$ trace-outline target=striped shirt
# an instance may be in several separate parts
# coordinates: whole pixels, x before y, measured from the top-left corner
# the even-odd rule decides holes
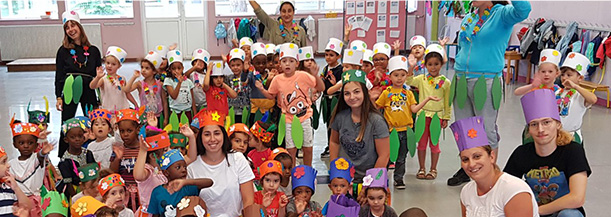
[[[9,186],[4,183],[0,184],[0,217],[14,217],[12,208],[13,206],[17,201],[17,197],[15,193]]]

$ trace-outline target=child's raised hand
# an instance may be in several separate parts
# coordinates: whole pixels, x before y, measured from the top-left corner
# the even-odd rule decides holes
[[[337,82],[335,77],[332,73],[328,73],[327,76],[328,81],[333,85],[335,85]]]
[[[96,77],[100,77],[99,78],[103,77],[105,73],[104,74],[104,70],[102,66],[100,66],[96,68]]]
[[[572,81],[568,79],[567,79],[563,82],[562,83],[565,88],[574,88],[578,85],[576,84]]]
[[[274,68],[268,72],[268,80],[272,78],[278,74],[278,70]]]
[[[401,41],[399,40],[395,40],[392,45],[393,50],[400,49],[401,43]]]
[[[170,51],[176,49],[177,47],[177,43],[172,43],[174,44],[171,44],[168,48]]]
[[[275,196],[273,192],[268,192],[263,195],[262,205],[265,207],[266,207],[270,206],[273,201],[273,200]]]
[[[238,39],[235,38],[231,40],[233,47],[237,48],[239,43]]]
[[[439,43],[442,47],[445,46],[450,39],[450,38],[446,36],[443,38],[439,38],[438,41]]]
[[[446,127],[447,129],[448,124],[448,120],[442,120],[441,124],[441,128],[445,129]]]
[[[213,69],[214,65],[215,64],[209,63],[207,66],[207,73],[211,73]]]
[[[289,200],[287,196],[283,194],[280,198],[279,203],[280,208],[283,208],[287,206],[289,202]]]
[[[428,99],[434,101],[440,101],[441,99],[439,97],[435,96],[429,96]]]
[[[44,155],[48,155],[54,148],[54,144],[51,143],[47,141],[42,144],[41,154]]]
[[[194,66],[194,68],[198,71],[202,71],[204,68],[204,63],[201,61],[197,61],[197,62]]]
[[[39,135],[39,140],[46,140],[48,135],[52,132],[45,130],[40,129],[42,130],[41,131]]]
[[[357,200],[360,205],[363,206],[367,204],[367,199],[364,193],[360,193],[362,194],[359,194]],[[362,192],[366,192],[364,190],[364,188]]]
[[[221,56],[223,63],[227,63],[228,62],[227,55],[221,55]]]
[[[413,54],[409,54],[411,55],[408,55],[408,63],[410,68],[412,68],[416,66],[418,61],[417,60]]]
[[[185,125],[181,125],[179,131],[180,129],[180,133],[189,138],[194,138],[195,136],[194,132],[192,130],[188,124],[183,124]]]
[[[13,215],[19,217],[29,217],[30,215],[30,210],[23,207],[24,206],[19,206],[18,203],[15,206],[14,204],[12,208],[13,210]]]
[[[297,213],[302,213],[306,208],[308,204],[308,202],[300,199],[299,198],[295,198],[295,204]]]
[[[353,26],[351,24],[347,23],[346,22],[344,33],[345,36],[348,36],[352,30],[353,28]],[[346,40],[348,40],[347,38]]]
[[[540,75],[540,73],[535,73],[534,78],[533,77],[531,85],[534,87],[539,87],[542,83],[542,79]]]
[[[149,112],[148,111],[146,115],[147,117],[147,124],[150,126],[152,126],[156,127],[158,124],[158,120],[154,112],[150,111]]]
[[[170,181],[167,185],[167,189],[169,194],[172,194],[180,190],[185,184],[185,179],[176,179],[172,181]]]
[[[140,150],[147,151],[148,151],[148,145],[144,137],[143,136],[139,136],[139,146]]]
[[[141,76],[141,72],[138,70],[134,70],[133,77],[137,78]]]

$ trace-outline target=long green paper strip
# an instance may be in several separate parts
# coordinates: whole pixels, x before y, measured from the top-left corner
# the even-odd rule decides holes
[[[282,146],[283,141],[286,133],[286,127],[285,114],[281,114],[279,121],[278,128],[278,136],[277,143],[278,141],[278,146]]]
[[[474,101],[475,107],[476,109],[481,111],[483,108],[485,104],[487,97],[486,79],[485,78],[483,74],[481,77],[479,77],[474,86]]]
[[[451,106],[454,101],[456,89],[457,80],[457,76],[455,73],[454,75],[451,82],[450,91],[449,102],[449,106]]]
[[[178,131],[179,129],[179,122],[178,115],[174,112],[172,112],[169,119],[169,123],[171,126],[172,131]]]
[[[254,117],[254,122],[258,121],[262,119],[262,114],[260,110],[257,110]]]
[[[426,116],[424,111],[421,111],[416,120],[415,137],[415,141],[419,142],[424,133],[426,120]]]
[[[436,112],[436,114],[432,117],[431,123],[429,127],[430,136],[432,144],[436,146],[437,145],[438,145],[441,132],[441,128],[440,119]]]
[[[304,133],[303,128],[299,119],[298,117],[294,115],[293,118],[293,120],[291,124],[291,135],[296,148],[299,149],[301,149],[304,141],[303,140]]]
[[[68,104],[72,102],[73,91],[73,87],[74,77],[71,75],[70,75],[66,78],[63,89],[64,100],[64,104]]]
[[[248,107],[244,107],[242,113],[242,123],[243,123],[249,126],[252,124],[247,122],[249,122],[250,109],[249,111]]]
[[[230,123],[229,121],[230,125],[236,124],[235,123],[235,113],[233,105],[229,110],[228,115],[229,118],[230,116]]]
[[[163,112],[160,114],[160,119],[159,117],[158,122],[159,124],[157,125],[161,126],[162,129],[166,127],[164,126],[163,125],[163,124],[165,120],[165,118]]]
[[[457,104],[460,109],[464,108],[465,103],[467,98],[467,94],[468,90],[467,83],[466,75],[465,75],[461,77],[457,77],[457,81],[455,93],[456,101]]]
[[[186,114],[186,112],[183,112],[181,115],[180,120],[180,124],[185,125],[189,125],[189,120]],[[179,132],[179,129],[178,130]]]
[[[491,88],[493,104],[495,110],[498,110],[500,107],[500,105],[502,97],[502,91],[501,82],[498,75],[494,77],[493,83]]]
[[[395,162],[397,161],[400,144],[399,138],[396,129],[393,128],[393,129],[390,134],[389,142],[390,146],[390,160],[391,162]]]
[[[326,101],[326,97],[323,96],[321,99],[321,103],[320,105],[323,117],[323,122],[326,123],[330,120],[328,119],[330,115],[328,110]]]
[[[313,129],[318,129],[319,125],[320,114],[317,108],[316,109],[316,104],[312,104],[313,114],[313,119],[312,121]]]
[[[415,156],[417,140],[416,139],[414,131],[410,128],[407,128],[406,135],[407,133],[407,146],[409,153],[412,158]]]
[[[333,97],[332,102],[331,100],[331,105],[329,113],[329,120],[330,120],[332,112],[334,111],[336,106],[337,106],[338,101],[338,97]]]
[[[74,80],[72,88],[73,90],[73,102],[77,105],[80,101],[83,91],[83,80],[81,76],[77,76]]]

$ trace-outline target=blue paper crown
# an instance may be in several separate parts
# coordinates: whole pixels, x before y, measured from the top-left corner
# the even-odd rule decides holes
[[[161,160],[161,164],[160,166],[162,170],[166,170],[167,169],[173,164],[179,161],[184,160],[184,158],[183,156],[178,149],[171,149],[162,155]]]
[[[329,182],[330,181],[336,178],[341,178],[345,179],[349,182],[348,183],[352,182],[354,172],[353,174],[354,167],[352,163],[348,160],[344,158],[338,158],[330,162],[329,178]]]
[[[309,166],[304,165],[300,165],[300,166],[295,167],[291,170],[291,174],[292,190],[295,190],[297,187],[304,186],[308,187],[312,189],[312,191],[316,191],[315,190],[317,171],[313,168]]]

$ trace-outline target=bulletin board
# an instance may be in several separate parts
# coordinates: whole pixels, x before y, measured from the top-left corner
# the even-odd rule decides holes
[[[361,40],[368,44],[368,49],[371,49],[376,42],[381,41],[391,44],[396,40],[405,41],[406,33],[406,25],[407,13],[405,0],[346,0],[344,10],[344,18],[346,22],[353,24],[353,29],[350,35],[349,41],[357,40]],[[403,43],[401,47],[406,47]]]

